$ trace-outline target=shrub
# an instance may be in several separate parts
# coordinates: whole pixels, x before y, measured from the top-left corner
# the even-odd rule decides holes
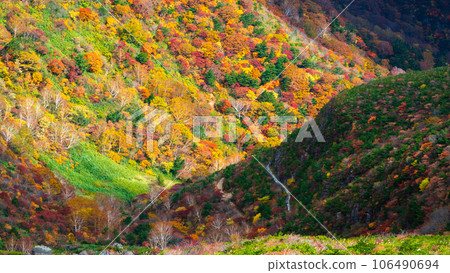
[[[136,59],[139,63],[143,64],[147,63],[149,59],[148,54],[144,52],[140,52],[136,57]]]
[[[84,54],[83,53],[79,53],[75,58],[76,64],[80,69],[81,71],[86,72],[88,71],[90,66],[87,60],[87,59],[84,58]]]
[[[119,110],[108,114],[106,118],[107,121],[111,121],[115,123],[119,121],[124,119],[124,116],[121,110]]]
[[[209,216],[210,212],[213,208],[212,204],[208,202],[203,206],[202,215],[204,217]]]
[[[420,184],[419,188],[422,193],[426,188],[430,182],[429,178],[425,178]]]
[[[53,73],[57,75],[59,75],[64,72],[65,67],[62,61],[58,59],[53,59],[48,66],[49,70]]]
[[[373,249],[377,246],[373,243],[371,243],[367,242],[367,239],[359,239],[356,245],[349,247],[349,249],[354,251],[359,254],[371,254],[373,253]]]
[[[257,212],[262,214],[260,215],[265,219],[269,219],[271,218],[272,210],[270,206],[270,205],[264,203],[260,205],[259,206]]]

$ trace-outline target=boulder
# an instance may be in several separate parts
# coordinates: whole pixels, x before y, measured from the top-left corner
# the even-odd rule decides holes
[[[32,254],[35,255],[51,255],[52,253],[52,249],[46,246],[35,246],[32,250]]]
[[[94,251],[90,250],[83,250],[83,251],[78,254],[81,255],[95,255],[96,253]]]
[[[397,67],[393,67],[390,72],[390,74],[394,76],[402,74],[403,74],[407,73],[402,69]]]
[[[120,249],[123,249],[123,245],[119,243],[115,242],[117,243],[112,244],[112,247],[116,247]]]

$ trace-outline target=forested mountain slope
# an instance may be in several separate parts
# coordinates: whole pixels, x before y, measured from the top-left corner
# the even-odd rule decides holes
[[[287,142],[276,148],[260,150],[254,153],[256,159],[269,166],[274,175],[334,233],[345,236],[373,233],[397,233],[403,231],[415,231],[421,233],[435,233],[449,228],[448,198],[450,186],[449,179],[450,170],[449,121],[449,69],[444,67],[427,71],[386,78],[342,92],[331,100],[321,111],[316,119],[326,142],[317,142],[316,138],[295,142],[298,131],[292,133]],[[197,188],[196,196],[202,196],[206,184],[215,185],[218,180],[225,192],[232,195],[231,200],[242,213],[244,219],[253,226],[251,236],[281,231],[303,234],[326,234],[325,230],[291,197],[290,204],[291,212],[287,211],[285,191],[274,182],[268,172],[252,157],[243,162],[229,166],[223,172],[216,174],[216,182],[205,180],[195,186],[188,186],[182,190],[192,193],[192,188]],[[211,216],[221,212],[210,208]]]
[[[332,20],[335,14],[322,11],[312,2],[306,11],[308,27],[298,27],[268,2],[246,0],[236,1],[182,0],[146,1],[142,0],[68,1],[58,0],[20,1],[0,0],[0,168],[2,176],[0,186],[0,247],[15,250],[39,243],[58,246],[80,242],[105,243],[131,222],[157,192],[174,182],[175,186],[161,194],[153,212],[145,211],[120,240],[132,244],[146,244],[155,222],[169,222],[176,232],[174,242],[203,238],[226,239],[237,233],[253,236],[280,230],[297,231],[314,227],[296,220],[297,207],[284,216],[284,196],[258,166],[251,164],[251,171],[241,171],[250,161],[221,170],[246,158],[253,153],[267,150],[261,160],[266,163],[274,150],[288,159],[293,155],[277,147],[285,140],[279,123],[263,122],[256,134],[252,125],[244,121],[244,116],[255,122],[259,117],[292,116],[302,120],[306,116],[316,116],[326,104],[342,91],[401,71],[382,61],[365,44],[361,34],[343,16],[321,35],[317,36]],[[274,171],[283,180],[293,177],[296,193],[309,189],[317,194],[314,198],[302,197],[308,205],[334,196],[337,182],[322,183],[327,173],[312,174],[309,168],[292,159],[290,164],[273,163]],[[408,194],[418,197],[405,212],[397,212],[401,220],[411,213],[421,213],[422,208],[440,207],[447,197],[432,196],[435,203],[424,199],[428,191],[417,193],[408,187]],[[348,210],[355,223],[363,218],[352,216],[367,212],[368,204],[345,201],[342,210],[325,214],[334,225],[331,215],[340,213],[339,219],[347,219]],[[424,74],[412,75],[412,87],[401,89],[404,95],[390,94],[394,100],[385,102],[406,116],[410,90]],[[448,178],[445,162],[433,176],[421,167],[415,175],[432,189]],[[209,139],[205,133],[212,127],[207,124],[193,125],[195,116],[208,116],[223,123],[224,135]],[[373,136],[351,136],[362,142],[347,150],[338,144],[348,155],[374,149]],[[444,131],[448,106],[440,107],[427,123]],[[416,92],[430,91],[448,84],[440,69],[433,72],[439,77],[435,83],[424,81],[426,87]],[[357,234],[365,232],[363,226],[359,232],[353,224],[338,222],[338,230]],[[222,238],[210,226],[217,217],[216,226],[226,225],[228,237]],[[432,94],[430,103],[443,104],[448,94]],[[379,208],[371,205],[368,220],[372,223],[381,212]],[[436,131],[430,149],[442,144],[442,133]],[[411,124],[403,119],[397,120],[389,116],[387,121],[411,128]],[[311,151],[337,151],[337,147],[311,146]],[[340,174],[327,163],[331,179],[339,180]],[[383,121],[382,117],[371,118],[364,113],[371,125]],[[414,228],[421,224],[406,222],[397,228]],[[233,126],[227,120],[237,117],[235,137],[231,132]],[[447,160],[446,151],[436,150],[439,160]],[[362,184],[355,179],[343,184],[356,183],[353,190],[358,191]],[[304,167],[309,183],[295,169]],[[315,171],[324,168],[321,160],[311,168]],[[287,129],[290,133],[302,124],[291,124]],[[152,133],[142,128],[155,123]],[[269,221],[268,216],[272,212],[279,216]],[[151,121],[142,117],[153,112]],[[364,92],[366,87],[349,92]],[[247,177],[258,173],[256,180]],[[385,221],[394,217],[388,212]],[[402,182],[406,174],[399,173]],[[355,175],[364,171],[357,168]],[[434,153],[427,157],[435,160]]]
[[[370,55],[353,43],[339,43],[339,48],[333,47],[336,38],[326,35],[313,41],[300,29],[296,29],[268,10],[264,2],[252,1],[127,1],[121,0],[68,2],[60,0],[22,1],[1,0],[0,5],[0,84],[1,134],[19,156],[37,159],[75,186],[77,190],[91,193],[110,193],[127,200],[139,193],[146,192],[139,184],[148,184],[157,180],[163,182],[175,177],[184,166],[194,165],[187,177],[203,177],[241,159],[256,146],[277,146],[283,138],[277,131],[280,125],[274,123],[264,123],[259,137],[250,133],[249,126],[239,119],[245,115],[254,120],[261,116],[292,115],[301,118],[307,115],[314,116],[329,99],[342,90],[390,73],[388,68],[375,63]],[[229,123],[224,122],[225,134],[213,140],[193,137],[193,118],[197,116],[226,117],[231,115],[239,116],[236,138],[231,136]],[[148,124],[160,119],[151,135],[137,128],[142,109],[155,114]],[[137,186],[107,174],[116,164],[124,166]],[[80,153],[100,160],[96,162],[79,157]],[[209,129],[207,124],[200,124],[198,130],[203,133]],[[332,16],[317,14],[324,21],[331,22]],[[260,144],[256,139],[262,136],[269,140]],[[133,124],[130,131],[127,126],[130,118]],[[252,139],[244,142],[248,133]]]
[[[388,66],[397,66],[405,70],[409,69],[416,70],[420,69],[425,70],[434,67],[444,66],[450,61],[449,46],[449,12],[448,3],[444,0],[427,1],[419,0],[406,1],[392,0],[359,1],[343,0],[322,0],[318,1],[286,0],[277,0],[273,1],[267,1],[267,5],[276,13],[283,17],[287,22],[304,30],[309,36],[313,36],[319,31],[320,25],[324,25],[324,14],[335,16],[348,5],[348,9],[331,26],[329,34],[341,42],[352,42],[362,49],[378,63],[383,63]],[[334,42],[335,49],[338,43]]]

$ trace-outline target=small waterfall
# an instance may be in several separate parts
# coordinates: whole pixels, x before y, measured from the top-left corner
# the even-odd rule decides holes
[[[287,210],[289,213],[290,209],[290,199],[291,195],[286,186],[279,181],[272,172],[270,168],[270,162],[265,168],[269,174],[270,174],[274,181],[284,189],[287,195],[286,200]]]

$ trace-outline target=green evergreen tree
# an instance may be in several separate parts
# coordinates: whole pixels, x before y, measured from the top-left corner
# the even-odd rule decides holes
[[[287,76],[285,77],[283,77],[280,81],[280,85],[281,91],[285,92],[287,91],[290,84],[291,83],[291,79]]]
[[[275,79],[278,74],[277,73],[277,69],[275,65],[271,63],[265,65],[265,71],[262,73],[261,78],[261,84],[265,84]]]
[[[205,81],[207,85],[212,86],[213,86],[216,81],[216,78],[212,70],[210,69],[205,75]]]
[[[149,59],[148,55],[146,55],[148,54],[144,52],[140,52],[136,57],[136,59],[139,63],[143,64],[147,63],[147,62]]]
[[[261,58],[267,57],[268,55],[267,51],[268,49],[266,41],[261,43],[255,46],[254,52],[258,53],[258,57]]]

